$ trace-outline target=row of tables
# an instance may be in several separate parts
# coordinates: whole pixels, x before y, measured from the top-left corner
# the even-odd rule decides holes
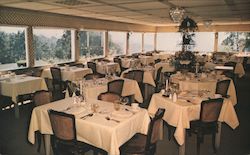
[[[82,110],[80,113],[72,112],[76,117],[77,139],[103,149],[112,155],[119,155],[119,147],[133,136],[137,132],[146,134],[149,121],[149,115],[153,115],[158,108],[166,108],[167,110],[163,118],[163,120],[176,127],[177,129],[174,135],[179,145],[179,155],[185,154],[185,130],[189,128],[189,122],[199,118],[200,104],[194,104],[180,99],[175,103],[171,100],[163,96],[159,93],[152,96],[148,110],[142,109],[136,112],[130,111],[133,114],[129,117],[125,117],[121,119],[120,124],[113,121],[108,121],[104,119],[106,115],[111,115],[115,111],[112,103],[95,100],[100,93],[107,91],[107,82],[101,82],[101,84],[90,84],[88,88],[86,89],[87,103],[99,104],[100,108],[99,112],[92,117],[87,119],[81,119],[80,117],[91,111],[86,105],[81,105]],[[34,108],[32,113],[28,137],[29,141],[34,144],[35,142],[35,131],[39,131],[45,136],[46,154],[50,154],[50,136],[52,132],[48,115],[47,110],[52,109],[62,111],[73,103],[73,98],[66,98],[66,99],[42,106]],[[40,89],[47,89],[44,81],[41,77],[17,76],[10,81],[6,80],[0,81],[1,85],[1,94],[12,97],[13,102],[17,102],[16,97],[20,94],[33,92]],[[237,104],[237,99],[233,81],[231,81],[228,93],[231,98],[224,100],[224,102],[219,121],[227,123],[233,129],[240,125],[234,109],[234,105]],[[209,82],[209,88],[215,90],[215,81],[211,81],[191,80],[187,78],[177,78],[181,90],[185,91],[190,88],[196,89],[200,89],[204,83]],[[125,80],[122,96],[134,95],[136,100],[140,103],[144,101],[143,100],[137,81],[126,79]],[[92,72],[89,68],[62,68],[62,75],[64,80],[77,80],[79,75],[80,77]],[[144,82],[155,86],[154,79],[156,68],[161,65],[157,64],[154,69],[145,68],[144,77]],[[45,69],[41,76],[43,77],[51,77],[50,73]],[[219,133],[217,136],[217,148],[219,145],[220,133],[221,129],[219,127]],[[11,94],[5,92],[12,92],[12,88],[18,91]],[[162,63],[163,66],[166,65],[166,69],[169,69],[168,63],[166,64]],[[174,75],[173,78],[177,77],[180,75]],[[28,84],[31,88],[26,88]],[[31,87],[33,82],[35,86]],[[21,89],[17,89],[18,86]]]

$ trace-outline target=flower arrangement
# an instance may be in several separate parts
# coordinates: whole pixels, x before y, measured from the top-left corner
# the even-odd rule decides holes
[[[194,65],[196,61],[195,55],[190,51],[179,51],[181,52],[177,52],[175,55],[176,61],[176,68],[181,70],[182,69],[188,69],[190,70]]]

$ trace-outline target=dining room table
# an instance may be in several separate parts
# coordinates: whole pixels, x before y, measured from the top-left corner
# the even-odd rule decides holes
[[[96,147],[104,150],[110,155],[120,155],[119,147],[125,143],[137,133],[146,134],[150,120],[147,110],[142,108],[134,109],[129,106],[124,106],[119,109],[121,110],[115,110],[114,103],[91,99],[86,102],[78,103],[74,103],[74,97],[57,101],[44,105],[36,107],[33,109],[30,122],[28,134],[28,140],[31,144],[35,144],[35,132],[40,131],[43,135],[45,139],[45,155],[51,155],[51,150],[50,137],[53,133],[48,113],[47,111],[51,109],[71,114],[75,116],[76,130],[76,137],[78,141],[84,142]],[[93,105],[97,105],[98,109],[92,110]]]
[[[185,155],[185,141],[186,129],[190,129],[190,122],[194,120],[198,120],[200,116],[201,102],[210,98],[215,98],[219,96],[211,93],[209,97],[204,91],[202,96],[196,91],[183,91],[178,97],[177,102],[167,96],[163,93],[157,93],[152,96],[149,106],[148,110],[150,115],[156,112],[158,108],[164,108],[168,110],[164,115],[162,119],[170,125],[176,128],[174,133],[174,137],[177,142],[178,146],[178,155]],[[218,148],[220,144],[221,128],[221,123],[224,122],[228,125],[233,129],[237,128],[239,125],[239,121],[236,113],[232,101],[228,99],[224,99],[223,105],[218,119],[218,132],[216,135],[216,148]]]
[[[7,77],[7,76],[1,80],[0,81],[0,93],[1,95],[10,97],[13,103],[14,103],[15,117],[18,118],[19,118],[19,111],[18,100],[18,96],[26,94],[30,94],[36,92],[34,91],[43,90],[48,90],[44,79],[40,77],[36,77],[30,76],[23,74],[19,75],[11,75]]]
[[[236,105],[237,103],[237,96],[235,87],[234,82],[232,79],[228,78],[223,75],[219,74],[217,74],[214,72],[208,74],[204,73],[200,73],[196,78],[194,73],[191,73],[183,74],[179,72],[178,72],[175,74],[171,75],[170,81],[174,83],[179,84],[179,90],[182,91],[192,90],[195,91],[201,90],[206,91],[211,94],[215,94],[217,81],[224,80],[230,80],[229,88],[228,89],[227,94],[233,105]]]
[[[59,67],[61,70],[61,74],[63,82],[64,81],[75,81],[83,78],[85,75],[93,73],[93,71],[89,68],[84,68],[73,66],[62,66],[64,67]],[[41,77],[46,78],[52,79],[52,75],[50,69],[51,68],[45,68],[42,73]]]
[[[99,94],[106,92],[108,89],[108,82],[110,82],[114,80],[123,79],[124,81],[122,92],[121,96],[125,97],[128,96],[133,96],[133,97],[138,103],[142,103],[143,102],[143,98],[141,93],[140,88],[138,84],[135,80],[128,79],[114,76],[113,76],[109,78],[101,78],[93,80],[88,80],[82,81],[83,87],[84,85],[84,90],[83,90],[85,98],[87,99],[91,98],[92,99],[97,99]],[[67,94],[66,95],[67,97]]]
[[[97,72],[101,74],[116,73],[120,73],[121,71],[120,65],[118,63],[114,62],[110,62],[100,61],[101,62],[96,62],[96,68]]]
[[[139,55],[139,58],[142,64],[145,65],[149,65],[151,63],[155,64],[153,63],[155,63],[154,58],[153,56]]]

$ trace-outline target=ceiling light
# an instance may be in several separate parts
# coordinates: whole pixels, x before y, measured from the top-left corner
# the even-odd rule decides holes
[[[184,18],[179,27],[179,31],[182,32],[186,33],[187,32],[193,32],[198,30],[198,27],[196,22],[192,19],[187,16],[187,17]]]
[[[175,23],[179,23],[183,18],[185,10],[183,8],[179,8],[178,7],[174,8],[171,8],[169,13],[172,19]]]

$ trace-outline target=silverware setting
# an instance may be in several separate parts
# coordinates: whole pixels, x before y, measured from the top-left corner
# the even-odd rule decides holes
[[[104,118],[109,121],[113,121],[117,123],[121,123],[119,122],[121,121],[113,119],[107,116],[107,117]]]
[[[84,116],[80,117],[80,119],[85,119],[89,117],[91,117],[95,114],[91,113],[89,114],[88,114]]]

